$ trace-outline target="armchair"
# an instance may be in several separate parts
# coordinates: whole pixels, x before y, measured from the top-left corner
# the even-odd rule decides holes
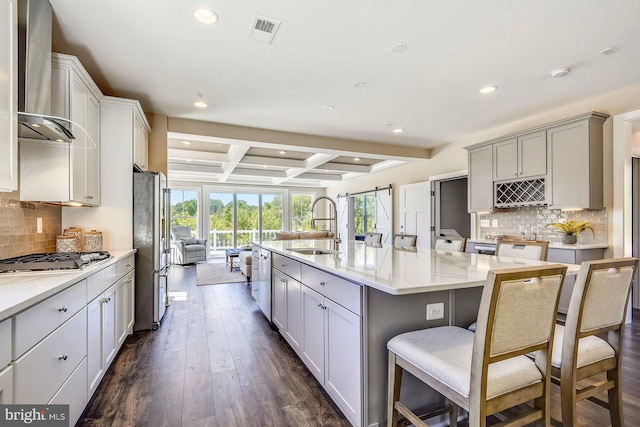
[[[207,259],[207,239],[199,239],[191,237],[191,229],[187,226],[171,226],[171,242],[175,252],[174,263],[182,265],[196,263]]]

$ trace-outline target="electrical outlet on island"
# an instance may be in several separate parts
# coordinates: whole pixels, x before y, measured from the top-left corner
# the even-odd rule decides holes
[[[433,304],[427,304],[426,309],[426,320],[435,320],[444,318],[444,303],[435,303]]]

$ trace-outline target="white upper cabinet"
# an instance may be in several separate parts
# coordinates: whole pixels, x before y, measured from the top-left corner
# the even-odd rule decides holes
[[[135,118],[134,129],[134,164],[138,166],[141,170],[146,171],[148,170],[148,144],[149,126],[143,114],[137,111]]]
[[[100,205],[100,103],[101,93],[84,68],[75,57],[54,53],[52,57],[52,115],[70,119],[74,124],[70,126],[75,138],[71,144],[71,156],[70,160],[71,170],[70,194],[72,200],[89,205]]]
[[[0,27],[5,29],[0,40],[0,191],[16,191],[18,186],[18,168],[17,155],[18,151],[17,140],[17,0],[0,0]]]

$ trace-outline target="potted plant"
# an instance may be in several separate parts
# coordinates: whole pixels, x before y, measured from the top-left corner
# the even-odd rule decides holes
[[[594,231],[590,222],[582,222],[570,220],[565,220],[564,222],[560,222],[547,224],[548,227],[552,227],[556,228],[564,234],[562,237],[562,243],[569,244],[574,244],[577,242],[577,238],[580,233],[585,230],[590,230],[594,235]]]

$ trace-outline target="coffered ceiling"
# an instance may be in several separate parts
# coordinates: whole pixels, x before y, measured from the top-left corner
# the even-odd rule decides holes
[[[54,11],[54,50],[78,56],[105,94],[139,99],[146,111],[183,119],[309,135],[426,148],[439,146],[471,134],[577,101],[640,83],[638,64],[640,53],[640,0],[433,1],[331,0],[319,1],[279,0],[108,0],[51,0]],[[180,147],[181,141],[171,141],[170,162],[181,177],[196,174],[194,166],[210,168],[219,182],[248,180],[256,170],[265,169],[262,175],[269,182],[294,184],[320,172],[325,180],[315,179],[316,184],[367,172],[338,169],[363,166],[369,159],[386,160],[366,166],[384,167],[397,159],[369,156],[366,149],[344,153],[303,148],[271,140],[271,147],[221,139],[202,141],[194,134],[191,147]],[[220,18],[211,25],[195,20],[194,10],[209,7]],[[198,164],[190,164],[184,151],[199,151]],[[292,152],[284,157],[265,150],[272,149]],[[484,86],[498,87],[493,93],[479,93]],[[195,100],[205,101],[207,108],[194,107]],[[258,40],[255,36],[271,36],[271,43]],[[362,159],[357,165],[343,158],[357,157]],[[305,162],[283,164],[282,159]]]

